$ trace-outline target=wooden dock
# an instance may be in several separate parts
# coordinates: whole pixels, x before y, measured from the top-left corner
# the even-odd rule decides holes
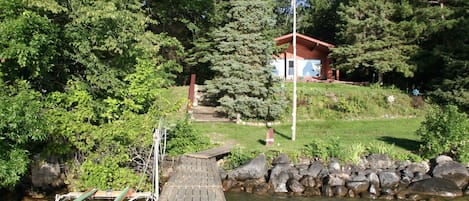
[[[232,143],[228,144],[210,149],[206,150],[191,154],[185,154],[188,156],[196,158],[200,158],[207,159],[230,153],[232,148],[233,148],[234,144],[230,144]]]
[[[178,166],[176,167],[175,171],[169,180],[164,186],[163,190],[159,199],[159,201],[226,201],[223,190],[215,158],[197,157],[193,157],[186,155],[180,157]]]

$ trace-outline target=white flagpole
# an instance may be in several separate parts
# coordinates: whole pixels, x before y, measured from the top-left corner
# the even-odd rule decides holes
[[[293,85],[293,98],[292,117],[292,141],[296,141],[296,122],[297,102],[297,61],[296,55],[297,57],[296,40],[296,0],[292,0],[293,12],[293,52],[294,66]]]

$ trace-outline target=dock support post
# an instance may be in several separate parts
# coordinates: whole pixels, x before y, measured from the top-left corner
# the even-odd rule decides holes
[[[159,156],[159,146],[161,138],[160,139],[161,126],[161,122],[160,120],[160,124],[157,130],[156,128],[153,134],[154,144],[154,170],[153,175],[154,195],[157,201],[159,197],[159,170],[158,166]]]

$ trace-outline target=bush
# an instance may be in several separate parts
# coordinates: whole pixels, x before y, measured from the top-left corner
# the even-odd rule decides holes
[[[395,148],[393,144],[389,145],[390,144],[380,143],[370,143],[367,147],[368,152],[371,154],[390,154]]]
[[[97,163],[90,160],[86,160],[80,167],[80,177],[74,182],[72,186],[78,190],[82,191],[87,189],[91,187],[96,187],[100,189],[117,189],[122,188],[126,186],[138,186],[139,176],[135,172],[128,168],[120,167],[117,160],[110,156],[101,158],[99,162]]]
[[[361,157],[363,157],[367,155],[367,149],[363,144],[359,143],[355,143],[342,149],[342,151],[339,158],[343,161],[345,162],[349,162],[353,164],[359,164]]]
[[[421,145],[420,149],[424,157],[431,158],[441,154],[444,154],[455,158],[462,162],[469,162],[469,123],[467,115],[464,113],[459,112],[457,107],[453,105],[448,105],[441,108],[434,108],[430,109],[420,127],[416,132],[421,138]]]
[[[199,151],[208,148],[210,145],[210,140],[207,136],[201,135],[194,129],[189,121],[186,119],[179,122],[173,127],[168,130],[168,134],[167,151],[168,155],[178,155],[186,153],[191,153]]]
[[[396,149],[394,144],[378,143],[370,143],[367,147],[367,152],[370,154],[385,154],[392,158],[392,159],[401,161],[408,160],[412,161],[413,162],[418,162],[422,161],[422,160],[419,155],[416,154],[409,151],[399,151]]]
[[[233,169],[245,164],[256,157],[258,153],[254,151],[252,152],[247,152],[242,149],[243,148],[238,147],[238,148],[232,150],[230,155],[224,157],[224,162],[222,165],[223,168],[229,170]]]
[[[339,140],[339,138],[330,138],[325,141],[321,139],[313,139],[311,143],[307,144],[303,150],[304,154],[307,156],[312,157],[316,157],[324,160],[328,160],[328,159],[333,157],[337,157],[340,155],[341,151]]]

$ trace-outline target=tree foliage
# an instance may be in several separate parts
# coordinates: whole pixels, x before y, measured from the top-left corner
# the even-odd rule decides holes
[[[416,79],[423,86],[431,91],[430,95],[440,104],[452,104],[456,105],[463,111],[469,113],[469,52],[469,41],[466,33],[469,28],[469,14],[467,11],[469,8],[469,2],[457,0],[445,2],[442,8],[440,5],[432,7],[432,12],[424,12],[427,19],[433,19],[434,23],[428,23],[430,28],[428,36],[422,44],[421,54],[419,56],[419,74]]]
[[[28,167],[30,155],[36,145],[47,138],[44,118],[40,94],[30,89],[28,83],[24,81],[19,81],[13,86],[6,85],[0,80],[0,150],[2,150],[0,153],[0,187],[13,188],[15,185],[25,173]]]
[[[336,42],[337,25],[339,21],[339,16],[337,12],[341,1],[337,0],[308,0],[306,5],[304,9],[300,9],[300,13],[299,26],[298,30],[301,32],[327,42],[334,43]],[[305,13],[302,16],[301,13]]]
[[[145,156],[149,154],[151,145],[151,132],[158,119],[181,105],[181,101],[168,99],[161,94],[161,89],[171,86],[174,82],[175,74],[182,69],[175,58],[184,54],[183,49],[179,41],[162,33],[151,32],[149,27],[157,24],[142,7],[142,1],[126,1],[118,0],[96,1],[73,0],[69,1],[40,0],[24,1],[1,1],[0,24],[0,78],[2,79],[1,114],[7,118],[1,118],[1,149],[10,151],[1,153],[1,187],[13,187],[27,169],[31,149],[25,145],[44,139],[42,149],[33,150],[46,156],[54,155],[70,161],[73,165],[69,172],[71,188],[81,190],[94,186],[106,189],[125,183],[136,186],[136,175],[142,173]],[[34,90],[19,84],[23,83],[22,79],[32,83]]]
[[[32,81],[39,86],[46,84],[47,74],[56,69],[57,59],[60,55],[59,49],[60,43],[60,27],[51,19],[45,14],[53,12],[57,12],[63,8],[52,1],[46,1],[53,7],[38,7],[38,1],[3,1],[0,5],[0,35],[0,78],[6,81],[14,81],[17,79],[22,79]]]
[[[372,1],[354,0],[346,4],[341,4],[338,13],[342,22],[339,27],[339,37],[344,43],[337,48],[332,49],[332,57],[336,59],[336,66],[341,69],[351,72],[357,69],[370,69],[378,74],[379,78],[378,82],[382,82],[382,74],[389,72],[398,72],[407,77],[412,76],[416,67],[412,64],[410,59],[417,49],[417,47],[414,41],[418,36],[418,25],[411,21],[406,19],[407,15],[412,12],[412,8],[407,2],[397,3],[393,1],[371,0]]]
[[[207,82],[207,95],[214,100],[218,101],[221,111],[227,113],[230,117],[234,117],[238,114],[245,118],[255,118],[270,119],[277,118],[281,113],[281,100],[275,99],[275,95],[279,95],[275,87],[277,82],[272,75],[273,67],[270,63],[274,47],[273,38],[271,31],[275,22],[273,18],[271,5],[267,2],[261,1],[231,1],[226,15],[227,23],[223,26],[216,29],[213,34],[215,44],[213,52],[209,58],[212,64],[211,68],[215,73],[215,77]]]

